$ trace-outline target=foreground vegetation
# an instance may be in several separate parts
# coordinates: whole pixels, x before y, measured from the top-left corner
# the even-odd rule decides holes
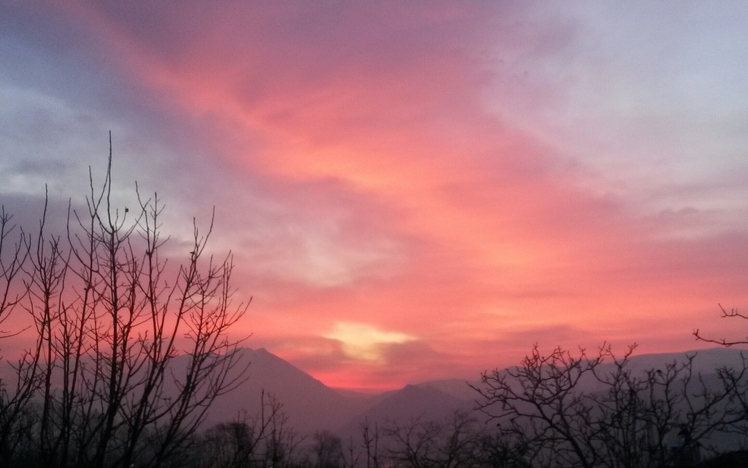
[[[181,265],[168,264],[163,254],[166,240],[161,237],[162,206],[158,197],[144,198],[136,188],[133,208],[116,207],[113,194],[110,145],[109,165],[103,181],[97,184],[92,174],[83,210],[69,208],[66,228],[62,234],[47,233],[47,203],[37,228],[30,232],[13,224],[13,217],[2,208],[0,212],[0,322],[16,328],[3,332],[1,343],[8,344],[10,338],[31,343],[18,360],[6,364],[0,384],[0,466],[97,467],[162,466],[187,448],[215,398],[236,386],[241,380],[236,341],[231,341],[228,331],[245,312],[247,304],[232,304],[231,274],[233,266],[230,254],[222,260],[203,258],[212,226],[204,234],[193,225],[190,245],[182,247],[189,253]]]

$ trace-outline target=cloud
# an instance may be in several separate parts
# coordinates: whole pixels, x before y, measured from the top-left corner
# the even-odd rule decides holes
[[[652,329],[667,333],[667,346],[690,342],[690,330],[720,301],[742,304],[746,233],[745,96],[739,94],[745,75],[743,9],[692,6],[674,15],[668,5],[548,5],[537,3],[335,3],[285,4],[274,2],[181,3],[178,11],[162,3],[78,2],[57,6],[31,2],[0,6],[0,53],[9,65],[0,70],[0,95],[9,105],[0,110],[0,197],[25,205],[46,180],[63,201],[87,182],[87,165],[101,165],[107,149],[106,131],[113,129],[118,192],[124,201],[132,194],[132,181],[166,201],[165,229],[174,235],[173,252],[179,253],[193,216],[203,221],[216,205],[217,216],[211,254],[236,253],[235,278],[244,295],[256,298],[240,333],[250,332],[272,351],[334,382],[359,385],[442,375],[441,364],[453,372],[476,370],[525,351],[526,342],[654,339]]]
[[[407,334],[399,332],[380,330],[373,326],[363,323],[359,323],[337,322],[332,330],[323,337],[337,340],[341,342],[343,351],[346,356],[354,360],[375,362],[382,361],[383,357],[383,348],[390,344],[399,344],[415,340],[416,338]]]

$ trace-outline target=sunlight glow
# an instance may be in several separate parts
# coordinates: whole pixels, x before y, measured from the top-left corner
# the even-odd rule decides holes
[[[338,322],[332,331],[323,337],[337,340],[341,342],[343,351],[347,357],[357,360],[364,361],[377,362],[383,359],[383,349],[386,345],[393,344],[399,344],[415,340],[413,336],[398,332],[384,331],[370,325],[362,323]]]

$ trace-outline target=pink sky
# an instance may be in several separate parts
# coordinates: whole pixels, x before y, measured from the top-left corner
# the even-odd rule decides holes
[[[543,348],[639,343],[641,352],[677,351],[704,347],[690,335],[696,327],[718,336],[744,337],[748,326],[719,319],[718,305],[743,308],[748,300],[748,131],[748,10],[744,3],[560,2],[266,2],[71,2],[59,3],[9,2],[0,13],[0,123],[0,202],[23,209],[38,206],[45,181],[60,202],[81,195],[88,165],[103,166],[108,129],[113,131],[116,173],[123,198],[136,180],[166,200],[176,246],[193,216],[207,218],[214,204],[218,215],[213,250],[236,252],[236,286],[254,302],[236,335],[252,333],[248,347],[265,347],[330,385],[379,389],[444,377],[477,378],[482,370],[514,364],[537,342]]]

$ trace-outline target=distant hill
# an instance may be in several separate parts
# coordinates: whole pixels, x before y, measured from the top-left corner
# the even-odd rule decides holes
[[[397,422],[401,424],[406,424],[418,420],[441,420],[451,415],[456,411],[471,411],[473,407],[472,403],[441,391],[426,384],[420,385],[408,385],[402,389],[390,395],[372,407],[357,416],[336,431],[345,438],[360,434],[361,425],[367,422],[371,424],[377,424],[381,426],[389,422]]]
[[[471,411],[480,395],[469,385],[480,386],[479,375],[473,383],[458,379],[438,380],[407,386],[399,390],[373,395],[332,389],[286,361],[261,348],[256,350],[245,348],[240,351],[244,363],[250,363],[245,380],[240,386],[228,394],[218,398],[210,411],[209,424],[234,420],[243,410],[250,415],[259,414],[262,393],[274,396],[281,403],[288,418],[288,424],[303,435],[326,429],[344,436],[359,434],[361,422],[367,420],[372,424],[398,420],[404,423],[418,418],[434,420],[441,420],[457,411]],[[635,355],[630,359],[629,367],[634,373],[644,372],[648,369],[661,369],[673,362],[685,362],[687,356],[696,354],[694,361],[694,373],[715,374],[715,369],[722,366],[740,367],[742,362],[740,350],[720,348],[676,353]],[[582,383],[581,389],[595,392],[598,383],[592,381]],[[605,362],[599,370],[613,369],[613,364]]]
[[[273,395],[283,406],[283,410],[288,418],[288,424],[302,434],[339,427],[367,407],[369,398],[346,396],[331,388],[285,361],[263,349],[241,349],[242,361],[250,363],[245,380],[238,388],[216,400],[210,412],[209,422],[219,422],[233,420],[242,410],[251,415],[259,414],[261,407],[261,399],[263,391],[266,395]]]
[[[264,349],[241,349],[243,362],[250,362],[245,381],[238,388],[216,400],[210,412],[209,424],[232,420],[243,411],[251,415],[259,414],[262,391],[275,397],[282,404],[290,425],[303,434],[326,429],[345,435],[358,433],[360,423],[367,419],[372,422],[414,419],[420,417],[427,419],[442,419],[457,410],[466,411],[472,410],[477,393],[465,381],[457,379],[443,380],[407,386],[400,390],[371,395],[333,389]]]
[[[476,380],[470,382],[463,379],[449,379],[425,382],[417,385],[430,387],[452,396],[460,400],[467,401],[474,401],[478,396],[477,392],[469,385],[477,385],[480,383],[480,379],[476,378]]]
[[[631,359],[631,369],[642,372],[648,369],[664,368],[668,364],[675,362],[685,362],[688,356],[695,355],[693,366],[694,373],[713,374],[717,368],[723,367],[734,368],[741,368],[742,362],[741,352],[748,359],[748,351],[730,348],[714,348],[705,350],[680,352],[681,353],[666,353],[634,355]]]
[[[344,435],[358,435],[361,422],[381,423],[398,420],[404,423],[417,419],[441,420],[455,412],[472,410],[479,395],[469,384],[480,387],[479,374],[471,383],[458,379],[451,379],[426,382],[377,395],[372,395],[332,389],[313,377],[264,349],[244,349],[239,350],[243,364],[249,363],[246,378],[232,391],[216,399],[210,410],[204,427],[234,420],[243,414],[253,416],[260,413],[262,396],[274,396],[282,405],[289,425],[302,435],[325,429]],[[736,368],[742,367],[741,350],[718,348],[700,351],[694,361],[694,372],[710,376],[706,381],[712,381],[716,368],[726,366]],[[636,373],[651,369],[661,369],[671,362],[684,362],[687,356],[697,352],[637,355],[631,358],[629,368]],[[14,382],[10,366],[0,366],[0,377],[7,382]],[[596,381],[583,382],[582,390],[596,392]],[[178,369],[187,362],[177,357],[172,368],[179,375]],[[599,370],[613,369],[613,365],[605,362]]]

